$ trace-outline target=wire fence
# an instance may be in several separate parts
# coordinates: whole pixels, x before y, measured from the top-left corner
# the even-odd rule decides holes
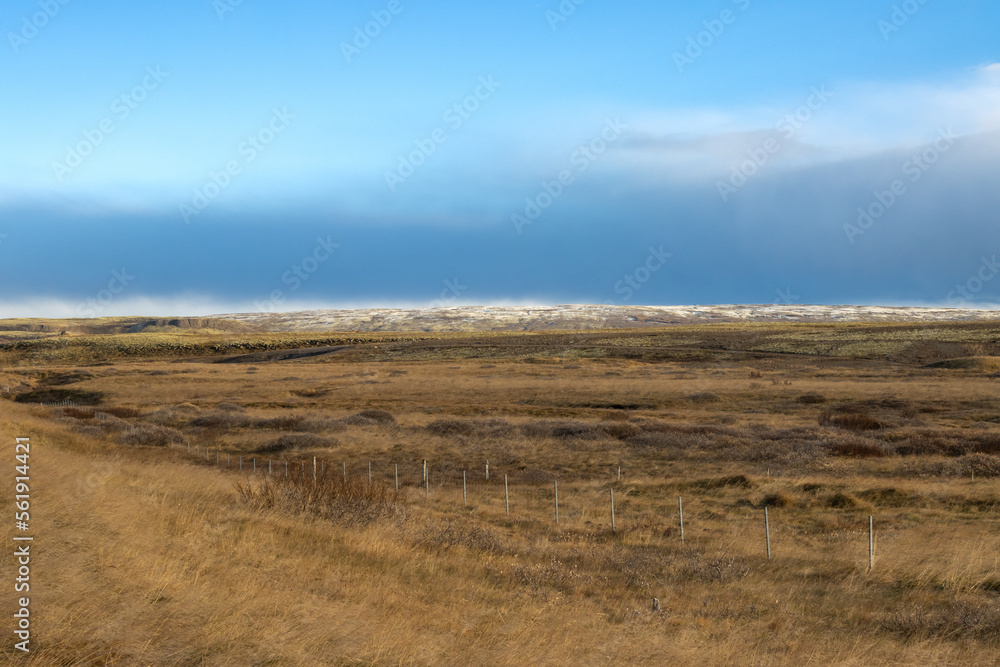
[[[336,477],[346,482],[361,480],[405,493],[449,511],[476,509],[512,519],[547,521],[563,526],[606,530],[613,535],[641,524],[649,528],[649,507],[639,510],[644,516],[627,515],[633,506],[625,492],[628,486],[625,472],[620,465],[610,465],[606,474],[561,485],[558,478],[533,470],[507,469],[485,461],[474,468],[451,462],[375,459],[362,462],[319,457],[286,457],[228,452],[185,443],[173,445],[185,449],[196,460],[229,472],[262,478],[273,476],[320,480]],[[768,559],[772,558],[772,517],[767,506],[758,508],[757,514],[732,521],[733,533],[746,536],[759,530],[759,552]],[[656,521],[669,529],[661,532],[684,544],[691,540],[690,522],[685,534],[684,498],[680,495],[669,512],[657,514]],[[867,570],[875,568],[875,519],[869,514],[863,524],[843,533],[867,548]],[[615,489],[620,491],[616,502]]]

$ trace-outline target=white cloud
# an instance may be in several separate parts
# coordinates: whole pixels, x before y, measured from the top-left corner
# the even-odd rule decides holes
[[[831,161],[920,146],[934,140],[941,130],[950,128],[961,137],[1000,130],[1000,62],[969,70],[949,82],[828,84],[809,90],[794,98],[764,106],[738,109],[664,110],[635,113],[630,140],[615,148],[615,160],[619,165],[645,171],[652,169],[678,177],[699,177],[708,172],[728,169],[733,163],[747,159],[747,152],[759,148],[768,137],[778,136],[782,149],[772,156],[772,162]],[[821,101],[815,90],[826,90],[833,96]]]

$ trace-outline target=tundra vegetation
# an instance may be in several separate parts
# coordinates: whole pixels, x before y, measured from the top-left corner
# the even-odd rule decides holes
[[[0,428],[13,466],[13,438],[30,436],[33,511],[32,654],[20,657],[12,632],[2,641],[6,657],[34,665],[195,664],[830,664],[993,663],[1000,648],[1000,325],[991,322],[906,324],[715,324],[585,332],[422,333],[272,333],[218,320],[141,326],[131,322],[0,322]],[[868,516],[876,529],[874,569],[868,567]],[[763,508],[769,515],[771,558],[766,557]],[[678,498],[683,497],[684,542],[679,533]],[[610,521],[610,492],[615,498],[615,532]],[[558,479],[559,523],[553,510]]]

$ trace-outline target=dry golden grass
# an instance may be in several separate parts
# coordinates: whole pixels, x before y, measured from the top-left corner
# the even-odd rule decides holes
[[[5,658],[34,665],[345,664],[992,664],[1000,646],[1000,479],[996,381],[978,365],[928,369],[919,361],[742,355],[694,359],[562,358],[558,346],[522,355],[523,340],[510,336],[517,351],[478,360],[479,344],[461,338],[434,352],[390,350],[249,364],[126,362],[111,366],[58,365],[0,369],[19,392],[57,387],[99,396],[97,411],[1,402],[0,436],[32,436],[33,531],[38,537],[32,589],[33,651],[26,661],[4,642]],[[383,512],[362,511],[350,503],[366,496],[369,461]],[[876,516],[876,567],[867,571],[867,515]],[[247,474],[253,459],[274,462],[275,480]],[[762,507],[769,506],[773,559],[765,558]],[[857,431],[843,415],[868,415],[880,427]],[[313,456],[318,464],[328,491],[310,486]],[[679,542],[677,496],[684,496],[685,543]],[[554,521],[552,481],[559,478],[560,523]],[[610,533],[610,489],[616,500],[616,534]],[[421,460],[429,460],[430,485],[422,486]],[[657,339],[645,333],[629,344],[636,349]],[[510,516],[505,512],[504,475],[510,480]],[[467,471],[469,505],[463,504],[462,471]],[[224,451],[217,466],[203,448]],[[404,486],[393,495],[396,464]],[[350,480],[340,493],[344,462]],[[283,481],[285,459],[293,480]]]

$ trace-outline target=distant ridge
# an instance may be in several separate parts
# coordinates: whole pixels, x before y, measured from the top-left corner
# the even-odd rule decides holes
[[[909,322],[1000,321],[1000,311],[992,310],[908,307],[785,305],[638,306],[590,305],[554,305],[550,306],[462,306],[403,309],[316,310],[280,313],[253,313],[219,314],[211,317],[242,322],[265,330],[283,332],[334,331],[376,331],[399,332],[591,330],[597,329],[651,327],[717,322]]]

